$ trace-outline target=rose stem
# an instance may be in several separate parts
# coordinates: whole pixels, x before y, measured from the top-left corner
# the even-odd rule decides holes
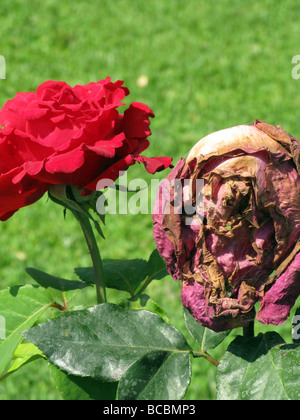
[[[247,326],[243,327],[243,336],[246,337],[254,337],[254,320],[251,320]]]
[[[153,279],[152,277],[148,277],[145,281],[143,285],[140,289],[133,297],[136,298],[143,293],[152,281]]]
[[[106,302],[106,293],[104,281],[104,274],[102,262],[99,250],[95,236],[89,220],[87,216],[80,212],[73,212],[75,216],[80,223],[83,232],[85,237],[86,241],[92,260],[94,270],[97,299],[98,304]]]
[[[203,357],[212,364],[216,367],[218,367],[219,363],[218,361],[213,358],[213,357],[208,354],[204,352],[203,353]]]
[[[192,353],[194,357],[202,357],[204,358],[216,367],[218,367],[219,363],[217,360],[216,360],[211,356],[207,353],[201,350],[199,351],[193,351]]]

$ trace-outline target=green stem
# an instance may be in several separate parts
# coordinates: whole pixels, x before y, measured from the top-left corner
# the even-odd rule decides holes
[[[72,211],[74,215],[80,224],[85,237],[86,241],[92,260],[94,270],[95,278],[96,289],[97,299],[98,304],[106,302],[106,293],[104,279],[104,274],[102,262],[99,250],[95,236],[89,220],[87,216],[80,212]]]
[[[147,277],[144,283],[140,289],[136,294],[134,297],[135,298],[136,298],[144,292],[149,285],[153,280],[153,278],[152,277],[148,277],[148,279]]]
[[[202,357],[204,358],[216,367],[218,367],[219,364],[220,363],[216,360],[211,356],[207,353],[201,350],[199,351],[193,351],[193,356],[196,357]]]
[[[213,357],[206,353],[204,353],[203,356],[204,358],[216,367],[218,367],[219,363],[218,361],[213,358]]]

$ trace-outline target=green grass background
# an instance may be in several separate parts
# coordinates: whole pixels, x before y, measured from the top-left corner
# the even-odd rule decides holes
[[[6,80],[0,80],[0,106],[20,91],[35,90],[38,85],[48,79],[63,80],[72,85],[83,84],[110,76],[113,80],[122,79],[132,92],[125,102],[144,101],[154,110],[156,117],[151,123],[152,135],[148,156],[164,155],[173,157],[175,164],[180,157],[184,157],[195,142],[208,133],[234,125],[254,122],[255,118],[280,125],[295,136],[300,136],[300,81],[292,78],[292,57],[300,53],[299,32],[300,6],[297,0],[94,0],[85,1],[56,0],[2,0],[0,6],[0,54],[6,58]],[[70,215],[64,220],[62,210],[44,197],[39,202],[18,212],[8,221],[0,224],[0,289],[13,284],[23,284],[31,281],[23,270],[29,265],[66,278],[74,278],[73,267],[90,265],[89,256],[80,230]],[[105,229],[106,241],[100,242],[103,258],[147,258],[154,247],[151,215],[129,215],[108,215]],[[0,385],[0,399],[60,399],[50,379],[45,361],[36,361],[22,369]],[[186,334],[183,324],[179,285],[169,277],[151,284],[149,293],[167,312],[171,321]],[[215,395],[215,369],[204,360],[196,359],[193,363],[193,379],[186,399],[213,399]],[[151,178],[139,164],[129,169],[127,176],[143,178],[149,182]],[[82,291],[78,305],[94,304],[94,295]],[[290,321],[277,329],[291,342]],[[137,80],[143,74],[150,80],[146,87],[138,87]],[[222,346],[213,353],[220,358],[226,346]],[[256,332],[269,329],[257,324]],[[159,178],[168,175],[166,171],[155,176]],[[110,292],[111,299],[117,298]]]

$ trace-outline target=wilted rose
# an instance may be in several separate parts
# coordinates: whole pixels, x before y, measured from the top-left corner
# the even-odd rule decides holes
[[[121,171],[125,170],[136,162],[143,163],[149,173],[154,173],[168,167],[172,158],[164,157],[151,158],[140,155],[150,145],[147,137],[151,134],[149,117],[154,117],[152,110],[144,103],[134,102],[125,110],[124,114],[119,113],[118,107],[124,105],[122,101],[129,91],[121,81],[111,82],[109,77],[103,80],[73,87],[64,82],[48,81],[40,85],[35,92],[20,92],[11,100],[7,101],[0,111],[0,148],[1,152],[0,173],[0,220],[5,220],[21,207],[31,204],[40,198],[51,185],[65,184],[80,188],[87,194],[96,189],[98,181],[104,178],[115,181]]]
[[[199,323],[216,331],[220,331],[246,325],[255,317],[254,305],[260,300],[260,307],[256,318],[266,324],[280,324],[285,321],[300,292],[300,142],[278,126],[269,125],[262,121],[256,121],[254,125],[243,125],[223,130],[209,135],[198,142],[191,150],[186,160],[181,159],[168,178],[161,183],[154,211],[154,236],[159,252],[166,262],[171,275],[182,282],[181,301]],[[186,214],[186,203],[194,209],[194,214]],[[197,189],[197,180],[203,180],[202,190]]]

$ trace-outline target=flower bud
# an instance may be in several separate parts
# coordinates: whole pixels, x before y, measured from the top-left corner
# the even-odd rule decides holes
[[[215,132],[200,140],[190,151],[186,160],[181,159],[166,179],[161,183],[153,213],[154,227],[153,233],[159,253],[165,259],[169,273],[182,283],[181,297],[183,306],[187,308],[199,323],[216,331],[220,331],[246,325],[255,317],[254,304],[261,302],[256,318],[266,324],[280,324],[285,321],[300,292],[300,141],[280,128],[257,120],[254,125],[242,125]]]

